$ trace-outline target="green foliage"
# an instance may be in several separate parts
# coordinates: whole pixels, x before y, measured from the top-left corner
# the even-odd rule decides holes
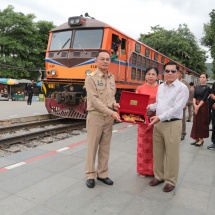
[[[13,78],[21,79],[23,78],[32,79],[36,79],[40,76],[39,69],[44,70],[45,64],[44,62],[45,54],[49,33],[50,30],[55,27],[52,22],[42,21],[34,22],[35,16],[34,14],[25,14],[18,12],[14,12],[14,7],[10,5],[7,8],[0,12],[0,77]]]
[[[210,19],[210,23],[204,24],[204,36],[201,40],[202,45],[204,45],[210,49],[212,60],[213,58],[212,66],[213,64],[212,71],[215,77],[215,10],[214,8],[210,14],[209,13]]]
[[[140,34],[139,41],[153,48],[163,54],[174,60],[191,69],[197,72],[201,72],[206,70],[205,64],[206,58],[206,52],[200,48],[198,44],[194,35],[190,31],[186,24],[180,25],[177,30],[166,30],[158,25],[151,28],[152,33],[144,34]]]

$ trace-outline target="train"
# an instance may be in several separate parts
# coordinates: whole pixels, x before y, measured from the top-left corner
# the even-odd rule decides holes
[[[87,97],[84,83],[86,76],[96,69],[95,58],[99,50],[105,50],[113,53],[113,44],[120,39],[120,45],[118,51],[118,55],[111,59],[109,70],[115,77],[116,85],[116,100],[119,101],[122,90],[135,91],[137,87],[143,83],[145,79],[145,71],[147,67],[152,66],[157,67],[159,71],[159,82],[165,81],[163,74],[163,65],[168,62],[173,60],[137,40],[132,38],[113,27],[101,21],[95,19],[87,14],[83,15],[69,17],[67,22],[53,29],[49,32],[49,36],[45,58],[45,77],[42,81],[42,89],[45,99],[45,104],[46,108],[49,113],[63,118],[86,119]],[[181,70],[194,81],[199,74],[182,65],[178,64]]]

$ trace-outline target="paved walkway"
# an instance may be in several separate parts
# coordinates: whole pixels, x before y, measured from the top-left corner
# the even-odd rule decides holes
[[[27,105],[27,101],[13,101],[9,100],[11,101],[0,101],[0,111],[1,109],[0,116],[0,120],[23,117],[43,114],[47,114],[48,113],[45,107],[45,103],[44,102],[36,101],[32,101],[32,105]]]
[[[215,151],[211,151],[206,148],[210,143],[210,139],[205,139],[204,147],[196,147],[189,144],[191,141],[188,134],[181,144],[181,157],[179,179],[175,190],[169,193],[164,193],[162,190],[163,184],[156,187],[150,187],[148,184],[152,177],[140,177],[136,172],[136,135],[137,127],[126,123],[122,123],[114,126],[109,165],[109,176],[114,182],[114,186],[108,186],[99,181],[96,181],[96,186],[92,189],[87,188],[84,173],[86,149],[86,133],[67,139],[17,153],[0,159],[0,215],[95,215],[137,215],[141,214],[146,215],[215,215]],[[187,130],[189,135],[192,123],[187,123]],[[22,107],[36,109],[36,104],[31,107],[27,106]]]

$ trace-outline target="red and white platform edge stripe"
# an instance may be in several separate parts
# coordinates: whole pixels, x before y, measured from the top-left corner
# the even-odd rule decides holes
[[[69,149],[73,148],[86,143],[87,141],[88,140],[84,140],[82,141],[81,141],[77,143],[75,143],[69,146],[65,147],[52,151],[49,152],[32,158],[26,160],[21,162],[17,163],[1,168],[0,169],[0,173],[5,171],[13,169],[24,165],[32,162],[36,160],[38,160],[52,155]],[[124,126],[116,130],[111,131],[114,133],[125,129],[133,126],[133,124],[128,124],[130,125]]]

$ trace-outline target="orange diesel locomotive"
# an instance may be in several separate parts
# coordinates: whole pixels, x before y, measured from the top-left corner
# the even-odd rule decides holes
[[[171,60],[167,57],[153,49],[130,37],[105,23],[94,19],[85,14],[85,17],[82,16],[70,17],[67,22],[50,31],[50,34],[47,48],[45,61],[46,67],[46,78],[43,80],[42,89],[45,96],[45,104],[49,113],[65,118],[86,119],[86,91],[84,85],[85,77],[96,69],[95,58],[99,50],[105,50],[113,52],[113,44],[120,40],[117,57],[114,53],[110,65],[110,71],[115,77],[117,90],[116,97],[118,101],[122,90],[135,91],[138,85],[142,84],[144,80],[144,72],[147,67],[154,66],[158,68],[159,72],[159,79],[163,80],[163,65]],[[185,73],[188,69],[179,64],[181,70]]]

